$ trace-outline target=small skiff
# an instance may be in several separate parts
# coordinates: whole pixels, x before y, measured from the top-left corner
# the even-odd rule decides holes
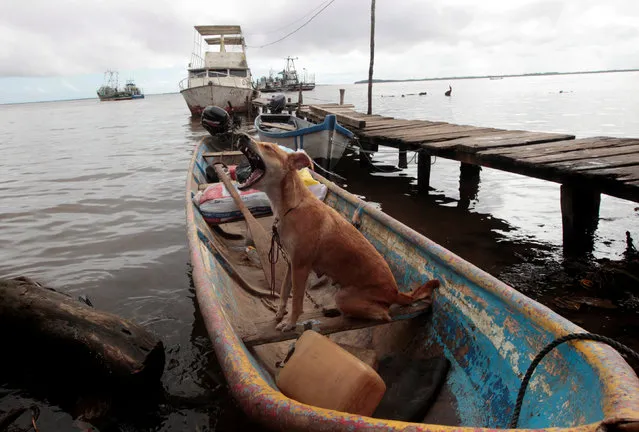
[[[289,114],[262,114],[256,117],[254,124],[260,140],[275,143],[294,150],[303,149],[313,160],[323,160],[325,165],[330,158],[329,169],[335,166],[343,154],[345,149],[351,144],[355,137],[353,133],[339,124],[336,120],[335,115],[327,115],[322,123],[315,124]]]
[[[377,358],[398,353],[410,356],[410,368],[431,356],[445,357],[450,365],[441,389],[428,412],[415,422],[360,416],[306,405],[281,394],[276,384],[276,362],[283,360],[292,342],[302,330],[283,333],[275,330],[274,309],[278,300],[270,296],[269,285],[261,268],[251,263],[246,251],[246,224],[242,220],[211,227],[207,224],[192,199],[207,181],[206,169],[214,160],[235,165],[243,156],[237,152],[215,153],[209,142],[204,141],[196,146],[189,168],[186,191],[186,212],[193,277],[199,307],[230,391],[246,413],[256,420],[275,430],[324,431],[374,430],[379,431],[481,432],[508,428],[520,383],[533,358],[550,342],[563,335],[584,330],[550,310],[318,175],[313,176],[328,188],[324,201],[357,226],[387,260],[401,289],[408,290],[430,279],[438,279],[442,284],[435,292],[430,310],[410,318],[398,315],[393,323],[351,321],[341,317],[324,317],[307,298],[300,320],[321,333],[330,333],[331,340],[374,354]],[[615,350],[597,342],[575,341],[561,345],[544,358],[535,371],[524,398],[518,427],[527,429],[582,432],[636,430],[639,424],[639,381],[633,370]],[[315,303],[326,304],[332,299],[331,287],[315,287],[308,291]],[[263,216],[257,220],[270,232],[273,216]],[[406,394],[408,401],[416,395]],[[397,403],[410,403],[398,398]]]

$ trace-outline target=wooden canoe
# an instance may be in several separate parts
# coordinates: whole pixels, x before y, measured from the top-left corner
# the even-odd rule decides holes
[[[584,330],[550,310],[321,177],[315,177],[329,188],[325,201],[349,220],[359,219],[359,229],[387,260],[401,289],[406,290],[435,277],[443,284],[435,292],[430,313],[384,325],[375,325],[338,318],[325,318],[308,303],[303,318],[320,332],[329,333],[334,341],[374,352],[379,357],[392,352],[435,353],[445,356],[451,364],[443,389],[422,424],[353,415],[302,404],[283,395],[274,383],[275,363],[285,356],[294,334],[274,332],[274,306],[278,300],[270,297],[263,272],[246,258],[243,241],[230,234],[244,234],[244,222],[227,223],[215,229],[210,228],[191,201],[205,177],[206,167],[213,158],[221,159],[230,165],[243,156],[233,153],[210,155],[213,150],[204,140],[195,147],[187,178],[186,205],[188,236],[196,295],[209,335],[233,396],[248,415],[273,429],[309,431],[337,431],[370,430],[382,431],[479,432],[508,428],[520,382],[532,359],[548,343],[560,336]],[[527,429],[590,432],[613,429],[626,421],[635,428],[639,425],[639,381],[633,370],[615,350],[599,343],[579,341],[562,345],[550,353],[538,366],[524,399],[518,427]],[[315,301],[326,304],[332,301],[329,287],[309,290]],[[265,229],[270,229],[271,216],[259,218]]]

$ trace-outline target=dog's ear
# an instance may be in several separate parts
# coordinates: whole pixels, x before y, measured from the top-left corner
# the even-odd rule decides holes
[[[309,156],[305,152],[297,151],[288,155],[288,163],[289,167],[294,169],[299,170],[306,167],[313,167],[313,163]]]

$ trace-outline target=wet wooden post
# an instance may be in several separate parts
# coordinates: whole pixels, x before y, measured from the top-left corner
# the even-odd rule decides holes
[[[359,162],[361,167],[365,167],[367,168],[372,166],[371,160],[372,156],[372,152],[378,150],[378,146],[372,143],[367,139],[358,141],[361,149],[359,156]]]
[[[302,87],[302,83],[299,84],[298,99],[298,111],[301,110],[302,105],[303,101]]]
[[[367,114],[372,116],[372,82],[373,78],[374,58],[374,44],[375,22],[375,0],[371,0],[371,21],[370,44],[370,62],[369,66],[368,87],[368,103]]]
[[[594,233],[597,228],[599,217],[599,211],[601,196],[599,191],[586,187],[574,185],[561,184],[561,201],[563,244],[564,253],[570,255],[581,255],[591,253],[594,246]]]
[[[459,197],[460,196],[457,207],[463,209],[469,209],[471,200],[476,200],[479,189],[480,176],[481,166],[465,163],[460,163]]]
[[[418,151],[417,171],[418,179],[417,178],[418,192],[421,193],[428,193],[430,187],[429,182],[430,182],[431,162],[431,156],[426,152],[428,151],[422,149]]]
[[[340,96],[339,100],[339,104],[342,105],[344,104],[345,89],[339,89]]]
[[[408,167],[407,156],[407,146],[403,143],[399,145],[399,156],[398,167],[402,169],[406,169]]]

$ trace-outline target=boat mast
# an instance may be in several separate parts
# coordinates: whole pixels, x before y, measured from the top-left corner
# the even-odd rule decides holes
[[[294,58],[289,56],[288,58],[287,56],[287,61],[286,68],[284,74],[285,83],[289,84],[288,83],[289,80],[292,80],[294,85],[298,85],[298,80],[297,73],[295,68],[294,61],[298,59],[297,57]]]
[[[105,73],[105,85],[114,89],[116,91],[119,85],[119,74],[117,71],[107,70]]]

